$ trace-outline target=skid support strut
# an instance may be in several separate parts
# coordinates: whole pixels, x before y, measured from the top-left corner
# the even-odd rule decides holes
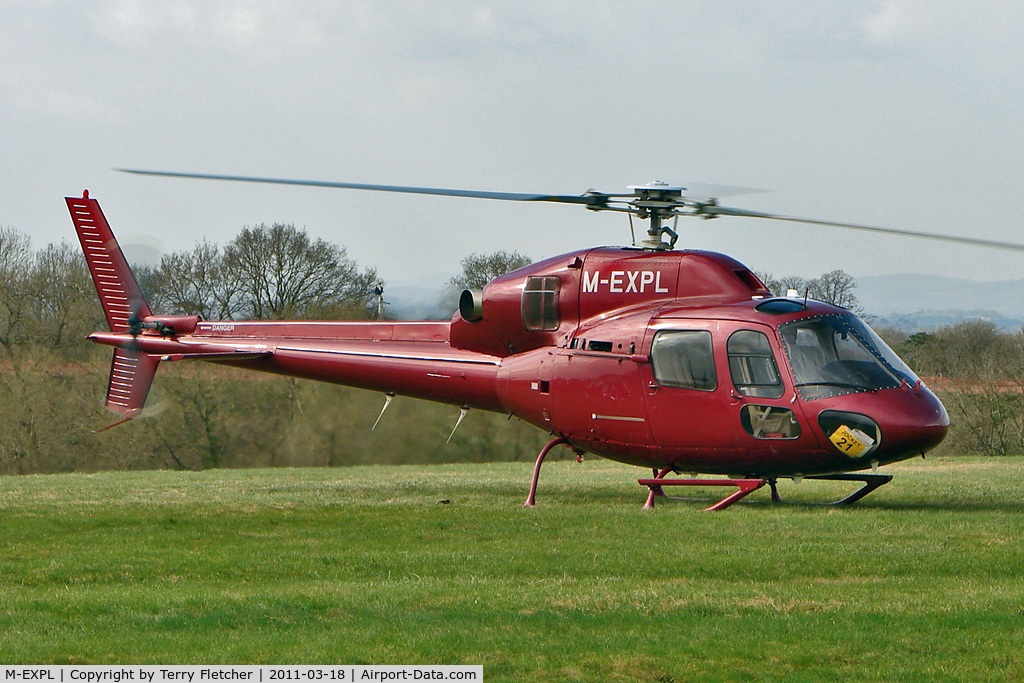
[[[768,480],[760,479],[663,479],[670,468],[664,468],[655,479],[638,479],[639,484],[651,488],[647,501],[644,505],[644,509],[653,509],[655,497],[662,495],[662,487],[667,486],[728,486],[735,487],[739,489],[720,501],[706,508],[707,511],[716,511],[724,509],[768,483]]]
[[[664,492],[660,484],[650,484],[648,498],[642,509],[653,509],[656,497],[666,497]],[[660,470],[653,470],[655,476],[654,480],[644,480],[647,481],[662,481],[666,475],[673,469],[670,465]]]
[[[847,497],[830,504],[832,505],[851,504],[858,501],[876,489],[888,483],[893,479],[893,475],[883,474],[862,474],[850,473],[848,474],[819,475],[807,476],[806,479],[843,481],[859,481],[864,483],[865,485]]]
[[[541,467],[547,455],[551,449],[560,444],[567,444],[570,442],[564,437],[558,437],[547,443],[540,452],[534,467],[529,493],[527,498],[522,507],[532,507],[536,505],[536,491]]]

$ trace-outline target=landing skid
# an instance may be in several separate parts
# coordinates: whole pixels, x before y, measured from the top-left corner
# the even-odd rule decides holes
[[[664,479],[670,468],[665,468],[656,474],[654,479],[639,479],[638,483],[643,486],[647,486],[650,490],[644,509],[653,509],[656,497],[664,497],[663,486],[729,486],[739,489],[704,510],[708,511],[718,511],[726,508],[767,484],[771,490],[771,501],[782,502],[778,492],[776,479]],[[845,498],[827,505],[848,505],[858,501],[876,489],[890,482],[894,475],[870,474],[852,474],[816,475],[804,477],[807,479],[841,481],[862,481],[865,485]]]
[[[876,489],[888,483],[893,479],[893,475],[884,474],[857,474],[851,473],[849,474],[819,475],[807,476],[806,479],[843,481],[859,481],[865,484],[862,488],[856,491],[845,498],[827,505],[839,505],[855,503]]]
[[[673,498],[665,495],[663,487],[670,486],[713,487],[735,487],[737,490],[707,508],[706,511],[718,511],[726,508],[766,485],[770,486],[772,502],[782,502],[777,487],[777,478],[711,479],[665,479],[673,468],[669,466],[659,470],[655,470],[653,479],[638,479],[638,483],[649,488],[649,494],[643,508],[648,510],[654,508],[656,498],[661,497],[671,500],[688,500],[684,498]],[[862,481],[865,485],[845,498],[826,505],[848,505],[856,502],[893,479],[893,475],[847,473],[827,475],[809,475],[805,479],[840,481]],[[566,445],[580,456],[582,452],[573,446],[568,438],[560,436],[551,440],[541,449],[535,464],[528,496],[522,507],[532,507],[536,505],[536,494],[541,468],[549,452],[558,445]]]

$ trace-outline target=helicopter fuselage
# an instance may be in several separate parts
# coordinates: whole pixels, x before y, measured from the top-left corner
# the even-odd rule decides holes
[[[146,316],[138,334],[116,331],[92,334],[91,340],[121,348],[130,360],[140,353],[157,361],[199,359],[509,414],[562,438],[575,449],[643,467],[750,477],[786,477],[862,470],[922,454],[942,441],[950,422],[938,398],[852,313],[825,303],[775,298],[749,269],[726,255],[699,251],[654,251],[632,248],[594,248],[548,259],[497,278],[481,292],[465,292],[451,322],[207,322],[187,316]],[[110,406],[125,416],[141,407]]]
[[[861,319],[849,311],[819,302],[775,298],[749,269],[727,255],[698,251],[673,251],[679,234],[665,222],[682,218],[746,217],[1024,252],[1024,244],[793,216],[719,205],[717,196],[749,188],[702,188],[659,182],[630,186],[626,195],[589,190],[579,195],[472,190],[134,169],[120,169],[136,175],[582,206],[593,212],[614,211],[647,221],[646,237],[636,247],[588,249],[548,259],[494,279],[481,292],[463,291],[451,322],[205,323],[193,317],[153,315],[97,204],[87,196],[67,199],[111,331],[90,338],[115,347],[106,406],[127,421],[140,414],[160,361],[197,359],[372,389],[391,396],[401,394],[458,405],[464,410],[476,408],[509,413],[555,436],[538,454],[526,506],[533,506],[541,464],[557,444],[656,470],[654,479],[638,480],[649,489],[648,508],[667,486],[736,486],[738,490],[708,509],[722,509],[767,483],[777,501],[776,479],[810,477],[864,482],[865,487],[839,502],[853,503],[890,480],[892,475],[851,473],[922,454],[942,441],[950,424],[941,402]],[[664,479],[670,471],[730,475],[730,479]]]

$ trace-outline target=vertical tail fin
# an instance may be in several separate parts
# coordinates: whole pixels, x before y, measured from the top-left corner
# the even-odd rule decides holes
[[[145,353],[118,348],[114,350],[106,399],[106,405],[108,409],[122,416],[124,420],[132,419],[142,412],[159,363],[159,358]]]
[[[96,200],[90,199],[86,190],[81,198],[65,198],[111,333],[139,335],[142,321],[152,313],[121,249]],[[142,352],[125,348],[115,348],[113,356],[106,398],[106,407],[124,418],[104,429],[136,417],[143,410],[160,358]]]
[[[146,318],[152,314],[139,286],[96,200],[89,198],[87,190],[81,198],[65,198],[105,315],[111,332],[128,333],[133,331],[133,320]]]

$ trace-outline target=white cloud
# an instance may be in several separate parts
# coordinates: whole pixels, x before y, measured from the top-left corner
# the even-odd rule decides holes
[[[153,43],[159,36],[174,35],[182,36],[192,33],[201,25],[199,13],[192,3],[181,0],[162,2],[155,0],[109,0],[100,4],[97,9],[88,13],[94,34],[111,45],[121,48],[142,48]]]
[[[908,12],[904,6],[895,0],[886,0],[869,16],[863,20],[863,27],[868,38],[876,42],[890,42],[898,40],[906,36],[910,29]]]
[[[106,101],[101,94],[89,92],[87,88],[76,87],[77,84],[51,78],[46,72],[30,65],[21,65],[21,68],[11,68],[0,73],[0,102],[8,103],[11,114],[34,120],[40,117],[91,124],[108,125],[124,120],[117,104]]]
[[[65,233],[66,216],[37,217],[66,177],[73,190],[88,183],[136,231],[166,225],[170,250],[190,246],[210,222],[238,227],[246,221],[293,220],[348,244],[360,261],[394,272],[418,268],[414,248],[380,251],[380,241],[342,226],[364,224],[367,213],[403,207],[409,242],[419,239],[457,267],[460,249],[514,248],[534,254],[623,239],[618,217],[545,207],[523,222],[523,206],[349,194],[163,182],[111,174],[109,166],[130,165],[360,181],[555,192],[614,190],[655,178],[755,185],[778,190],[737,204],[748,208],[926,230],[996,234],[1024,221],[1011,188],[1020,186],[1024,154],[1015,123],[1024,107],[1022,48],[1024,6],[1002,0],[852,0],[840,4],[812,0],[652,2],[633,8],[605,0],[343,0],[84,0],[74,3],[4,0],[0,30],[0,118],[4,159],[30,177],[1,208],[0,223]],[[782,226],[748,228],[726,220],[689,227],[690,245],[724,250],[759,267],[812,274],[842,266],[852,272],[904,268],[898,249],[857,239],[845,253],[872,253],[855,264],[833,263],[834,254],[759,236],[785,233]],[[950,210],[948,200],[954,192],[1005,212],[983,216]],[[171,213],[156,210],[163,195],[188,195]],[[931,245],[912,245],[915,265]],[[280,196],[275,212],[256,204]],[[483,240],[482,222],[500,238]]]
[[[243,43],[255,43],[265,37],[264,15],[250,7],[233,7],[226,11],[223,18],[217,22],[228,36]]]

